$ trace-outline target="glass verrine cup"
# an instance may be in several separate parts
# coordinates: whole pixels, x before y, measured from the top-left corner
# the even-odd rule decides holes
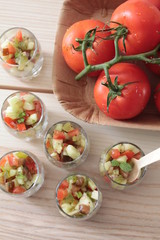
[[[137,160],[144,156],[145,155],[141,148],[134,144],[129,142],[120,142],[116,144],[105,149],[100,158],[99,167],[100,174],[103,178],[107,184],[109,186],[115,189],[122,190],[127,189],[136,185],[141,182],[146,172],[147,168],[147,167],[142,168],[140,172],[139,177],[133,182],[129,182],[129,174],[132,170],[133,166],[132,158],[136,158]]]
[[[68,169],[72,169],[76,167],[86,160],[87,157],[89,152],[89,140],[87,135],[83,128],[78,124],[74,122],[70,121],[61,121],[52,125],[48,131],[47,132],[44,139],[44,148],[47,159],[53,164],[58,167]]]
[[[36,138],[40,138],[43,136],[46,129],[48,123],[48,119],[46,107],[40,98],[34,94],[29,92],[23,92],[19,91],[21,92],[15,92],[7,97],[4,101],[4,102],[1,109],[1,114],[2,120],[6,129],[8,130],[8,132],[16,137],[29,141]]]
[[[21,80],[28,80],[39,75],[41,69],[43,64],[43,58],[40,44],[37,39],[32,32],[25,28],[19,27],[15,27],[9,29],[3,33],[0,37],[0,57],[2,64],[2,65],[7,72],[13,76]]]
[[[19,150],[14,150],[16,151],[11,151],[7,153],[0,158],[0,189],[6,193],[12,196],[19,197],[28,197],[36,193],[41,187],[44,181],[44,169],[42,164],[35,155],[27,151]]]
[[[101,205],[102,201],[102,194],[99,188],[93,179],[86,175],[81,173],[72,173],[63,178],[58,184],[56,188],[56,204],[60,213],[65,217],[69,219],[76,220],[86,220],[90,218],[97,212]]]

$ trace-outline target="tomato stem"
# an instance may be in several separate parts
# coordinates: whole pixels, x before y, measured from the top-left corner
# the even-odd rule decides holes
[[[106,69],[108,69],[114,65],[115,64],[120,62],[133,61],[142,61],[153,64],[160,64],[160,58],[155,57],[160,49],[160,44],[159,44],[152,50],[147,52],[134,55],[121,55],[119,51],[118,42],[120,38],[123,38],[124,46],[125,49],[125,39],[127,35],[128,31],[128,29],[124,26],[118,23],[116,24],[119,26],[113,29],[107,29],[107,31],[114,30],[116,31],[108,37],[103,40],[107,40],[112,39],[114,38],[115,52],[115,57],[109,61],[101,64],[91,65],[89,65],[86,54],[86,51],[88,47],[87,44],[93,44],[93,43],[95,39],[96,30],[97,32],[101,31],[105,31],[104,29],[100,30],[97,30],[97,27],[87,32],[84,39],[85,40],[81,39],[82,48],[82,52],[85,68],[74,78],[79,81],[82,77],[91,72],[96,71],[103,70],[105,71],[107,79],[110,79],[107,77],[108,75]],[[91,47],[92,49],[92,45],[88,45]],[[151,58],[148,57],[153,57]]]

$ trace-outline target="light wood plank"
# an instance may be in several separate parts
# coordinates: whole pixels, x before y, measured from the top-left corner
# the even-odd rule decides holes
[[[117,142],[122,141],[130,141],[138,145],[147,153],[159,147],[160,138],[159,133],[152,131],[148,131],[128,129],[88,124],[77,119],[64,111],[53,94],[43,94],[37,93],[45,103],[49,114],[49,126],[57,121],[66,119],[75,121],[81,125],[87,132],[91,142],[91,147],[89,156],[86,162],[77,169],[77,171],[87,173],[92,177],[94,177],[101,187],[103,195],[103,201],[102,206],[99,211],[91,220],[84,222],[71,222],[62,217],[58,212],[55,205],[55,189],[56,185],[61,178],[67,174],[67,172],[56,168],[49,163],[44,154],[43,147],[43,141],[39,140],[28,143],[11,136],[4,128],[0,119],[0,156],[9,150],[20,149],[29,150],[38,156],[38,157],[44,164],[46,176],[44,185],[40,191],[32,197],[27,199],[15,199],[6,195],[0,191],[0,214],[1,230],[0,239],[5,240],[11,238],[14,240],[44,240],[61,240],[82,239],[87,240],[91,239],[96,240],[111,240],[154,239],[159,239],[160,231],[159,225],[160,219],[160,189],[159,180],[160,162],[149,167],[148,171],[142,183],[129,191],[121,192],[107,188],[99,175],[98,168],[99,157],[104,148]],[[0,106],[3,100],[13,91],[1,90]]]

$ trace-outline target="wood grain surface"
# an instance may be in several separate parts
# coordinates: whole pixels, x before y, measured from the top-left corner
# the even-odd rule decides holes
[[[33,31],[41,43],[45,56],[45,63],[42,71],[39,77],[32,82],[24,83],[17,80],[6,74],[0,67],[0,109],[5,98],[16,89],[31,90],[37,94],[45,104],[48,110],[49,120],[48,128],[54,123],[61,120],[71,120],[80,124],[86,131],[90,139],[91,145],[90,152],[88,158],[76,171],[85,173],[94,178],[101,188],[103,196],[103,200],[101,208],[95,216],[87,221],[76,222],[70,221],[61,216],[56,207],[55,198],[55,188],[60,179],[64,177],[68,172],[64,170],[56,168],[46,159],[43,148],[43,139],[26,142],[16,138],[9,134],[3,126],[1,118],[0,121],[0,156],[11,150],[21,149],[29,151],[35,154],[43,164],[45,169],[45,182],[41,189],[33,196],[26,199],[12,198],[0,190],[0,240],[91,240],[160,240],[160,177],[159,173],[160,169],[160,163],[156,163],[149,167],[145,177],[138,186],[127,191],[118,191],[107,188],[107,187],[99,175],[98,168],[98,164],[101,152],[107,147],[120,141],[129,141],[135,143],[147,153],[159,147],[160,140],[160,136],[159,132],[155,131],[138,130],[134,129],[104,126],[84,122],[76,118],[64,110],[56,98],[52,93],[52,61],[54,46],[54,39],[60,10],[63,1],[49,0],[26,0],[4,1],[0,0],[0,31],[2,32],[11,27],[19,25],[28,28]]]

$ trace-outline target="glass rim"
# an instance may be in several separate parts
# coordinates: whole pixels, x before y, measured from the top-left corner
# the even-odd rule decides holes
[[[46,143],[47,135],[50,134],[51,131],[53,135],[53,133],[54,129],[57,124],[69,122],[74,125],[75,125],[81,130],[83,135],[84,135],[86,142],[85,147],[82,154],[77,158],[71,161],[65,162],[56,160],[55,158],[51,158],[56,162],[60,162],[63,166],[68,166],[74,164],[80,160],[85,154],[88,148],[89,140],[89,139],[86,132],[80,125],[75,122],[67,120],[61,120],[63,121],[59,121],[51,125],[51,126],[45,134],[43,145],[44,145],[45,153],[47,157],[47,158],[51,163],[55,165],[53,161],[52,163],[49,159],[51,156],[48,152],[47,148],[46,147]]]
[[[38,47],[38,41],[34,34],[29,30],[27,28],[21,27],[13,27],[11,28],[10,28],[4,31],[0,36],[0,41],[1,43],[1,38],[8,32],[14,30],[21,30],[21,29],[30,33],[33,37],[34,43],[35,43],[35,47],[32,57],[25,63],[27,64],[33,60],[36,54]],[[12,64],[8,63],[4,60],[3,59],[0,54],[0,58],[6,65],[16,68],[18,67],[18,64]]]
[[[99,205],[99,200],[102,196],[102,193],[99,186],[91,176],[90,178],[87,174],[79,172],[75,173],[74,172],[69,174],[68,174],[59,181],[56,187],[56,204],[59,210],[67,217],[71,219],[75,219],[82,220],[88,219],[89,216],[94,213],[98,209]],[[88,178],[92,180],[96,186],[98,191],[98,200],[96,200],[96,203],[94,209],[86,215],[80,217],[72,216],[71,216],[65,212],[63,210],[60,206],[57,198],[57,194],[59,187],[63,181],[67,179],[67,178],[71,176],[76,176],[74,175],[79,176],[83,176]]]
[[[112,182],[120,186],[126,187],[127,186],[131,186],[135,185],[144,177],[147,170],[147,167],[145,167],[140,170],[142,171],[143,169],[143,172],[141,172],[141,176],[137,179],[134,181],[130,183],[122,184],[117,182],[113,180],[107,172],[106,170],[105,175],[106,176],[107,176],[111,182]],[[111,149],[117,145],[126,143],[129,144],[130,144],[138,148],[140,151],[143,157],[145,154],[141,148],[135,144],[131,142],[123,141],[124,142],[119,142],[113,145],[112,146],[105,149],[102,154],[105,153],[107,154]],[[100,159],[101,161],[101,158]]]
[[[4,154],[0,157],[0,163],[2,159],[2,158],[12,153],[19,152],[25,153],[26,154],[30,157],[31,157],[34,162],[36,165],[37,172],[37,176],[35,181],[31,187],[25,191],[26,192],[16,194],[8,192],[3,188],[2,187],[0,183],[0,190],[1,190],[7,194],[12,195],[10,196],[20,197],[18,196],[25,197],[30,190],[34,188],[37,183],[40,173],[39,169],[38,162],[35,155],[28,151],[22,150],[13,150],[11,151],[10,151]]]
[[[6,127],[15,132],[21,133],[25,133],[31,129],[35,129],[37,126],[42,120],[44,116],[44,104],[40,98],[35,94],[29,91],[17,91],[11,94],[7,97],[5,99],[2,105],[1,110],[1,116],[2,120]],[[33,95],[36,99],[37,98],[41,105],[42,111],[41,116],[38,122],[32,127],[22,131],[18,131],[17,129],[13,129],[7,125],[5,121],[4,122],[3,112],[4,110],[3,109],[4,105],[9,98],[19,93],[25,93]]]

